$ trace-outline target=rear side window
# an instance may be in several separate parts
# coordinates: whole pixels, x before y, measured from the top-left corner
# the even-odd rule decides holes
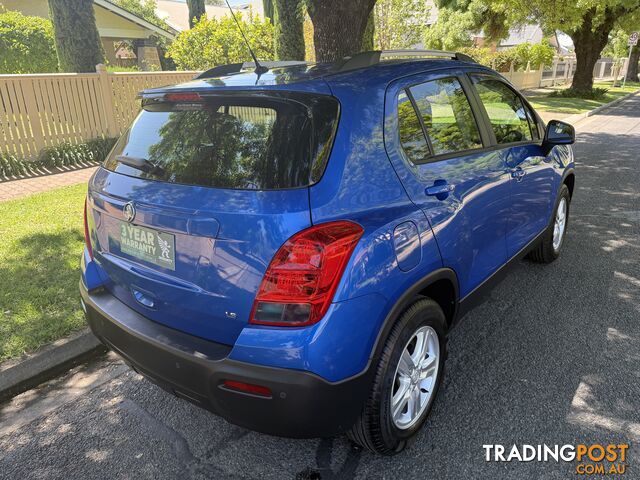
[[[400,141],[404,151],[412,162],[418,163],[430,155],[430,151],[420,121],[417,115],[410,98],[404,90],[398,95],[398,117]]]
[[[505,144],[532,140],[535,126],[529,122],[531,113],[527,111],[522,99],[504,83],[496,79],[485,77],[473,77],[475,87],[487,113],[498,144]]]
[[[147,103],[128,131],[119,140],[105,163],[105,168],[122,174],[159,181],[210,187],[257,190],[283,189],[308,186],[320,179],[330,152],[339,114],[339,104],[333,97],[305,94],[289,93],[276,96],[254,95],[216,95],[188,101]]]
[[[446,154],[453,152],[476,149],[482,147],[481,137],[467,97],[459,82],[456,78],[445,78],[424,83],[410,88],[426,131],[434,155]]]

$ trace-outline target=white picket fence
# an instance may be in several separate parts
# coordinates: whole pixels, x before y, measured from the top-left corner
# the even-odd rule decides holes
[[[45,147],[67,142],[76,143],[101,136],[114,137],[119,135],[131,122],[140,109],[140,102],[136,97],[141,90],[191,80],[197,72],[125,72],[111,73],[99,65],[97,73],[65,74],[0,75],[0,152],[11,153],[23,158],[33,158]]]
[[[558,58],[554,60],[551,66],[538,70],[531,70],[527,68],[523,71],[515,71],[503,72],[502,75],[510,81],[514,86],[521,90],[561,85],[570,83],[576,70],[576,59],[572,57],[566,57],[561,59]],[[612,80],[615,78],[620,79],[626,72],[626,67],[627,59],[619,59],[603,58],[598,60],[594,68],[593,76],[595,81],[601,81]]]

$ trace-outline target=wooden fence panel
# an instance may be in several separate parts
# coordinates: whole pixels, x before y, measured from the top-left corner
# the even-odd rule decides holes
[[[125,130],[138,113],[140,105],[137,95],[141,90],[184,82],[192,79],[197,72],[163,72],[109,73],[100,65],[96,73],[80,74],[56,74],[0,75],[0,151],[14,154],[20,157],[35,158],[42,148],[66,142],[75,143],[98,137],[117,136]]]
[[[181,83],[191,80],[197,72],[126,72],[109,74],[111,85],[115,119],[118,133],[122,133],[128,127],[140,110],[140,102],[137,98],[138,93],[146,89]]]

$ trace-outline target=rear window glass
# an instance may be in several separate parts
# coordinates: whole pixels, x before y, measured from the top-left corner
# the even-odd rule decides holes
[[[182,103],[159,102],[147,104],[128,130],[117,143],[104,164],[107,169],[130,176],[167,182],[221,188],[262,190],[304,187],[316,182],[322,174],[329,154],[339,115],[338,101],[328,96],[290,93],[282,96],[224,96],[206,97],[202,100]]]

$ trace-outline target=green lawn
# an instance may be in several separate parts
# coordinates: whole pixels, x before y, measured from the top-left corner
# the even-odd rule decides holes
[[[603,98],[598,100],[592,100],[577,98],[550,97],[545,93],[539,93],[537,92],[527,96],[527,98],[536,110],[569,114],[576,114],[586,112],[630,93],[637,91],[640,87],[640,83],[636,82],[628,82],[623,90],[620,81],[617,87],[612,88],[612,82],[599,82],[594,84],[594,87],[605,88],[609,90]],[[565,88],[567,87],[558,87],[555,89]]]
[[[87,188],[84,183],[76,186],[66,187],[20,199],[0,203],[0,362],[33,350],[42,345],[58,339],[83,326],[84,322],[79,302],[78,284],[79,280],[79,261],[83,246],[83,203]]]

